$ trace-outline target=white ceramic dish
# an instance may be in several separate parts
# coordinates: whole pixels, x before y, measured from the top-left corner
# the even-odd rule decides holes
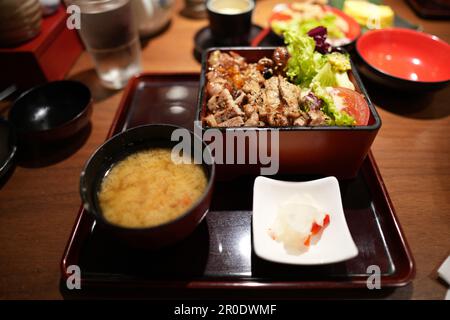
[[[338,181],[335,177],[327,177],[322,179],[304,182],[290,182],[275,180],[264,177],[257,177],[254,184],[253,207],[253,244],[256,255],[266,260],[279,263],[305,265],[316,265],[336,263],[351,259],[358,255],[358,250],[353,240],[347,225],[343,209]],[[280,205],[295,195],[310,195],[330,217],[330,222],[320,235],[313,237],[309,249],[296,252],[288,252],[283,244],[272,239],[268,232],[275,220]]]

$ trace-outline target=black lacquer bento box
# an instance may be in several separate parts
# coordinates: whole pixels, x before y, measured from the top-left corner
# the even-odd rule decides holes
[[[349,77],[355,87],[356,91],[363,95],[370,109],[370,118],[367,126],[344,127],[340,126],[311,126],[303,127],[297,126],[270,128],[264,127],[215,128],[209,128],[202,123],[203,136],[209,129],[221,130],[224,135],[232,133],[243,136],[250,131],[255,131],[258,135],[262,132],[278,131],[279,137],[279,172],[289,174],[308,174],[331,175],[341,178],[351,178],[355,177],[369,150],[381,126],[381,120],[367,93],[353,63],[352,68],[349,72]],[[272,56],[275,47],[236,47],[232,48],[211,48],[204,53],[202,61],[202,71],[200,79],[200,90],[196,116],[196,120],[200,121],[207,111],[206,74],[208,70],[208,59],[211,53],[216,50],[223,52],[233,51],[245,58],[247,63],[256,63],[260,58]],[[217,164],[217,173],[219,178],[231,177],[246,173],[259,173],[262,165],[259,161],[255,165],[249,164],[244,165]],[[246,153],[258,153],[259,143],[246,145]],[[223,153],[226,154],[227,147],[225,143]]]

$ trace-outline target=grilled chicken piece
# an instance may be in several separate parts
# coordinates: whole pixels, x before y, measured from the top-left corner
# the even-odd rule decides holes
[[[299,87],[295,85],[288,82],[284,77],[278,76],[279,80],[279,90],[283,103],[284,101],[285,107],[283,110],[284,115],[294,119],[299,117],[300,115],[299,100],[301,91]]]
[[[230,52],[230,54],[226,53],[222,53],[218,50],[217,50],[210,54],[208,61],[209,68],[213,70],[218,69],[223,66],[226,69],[230,68],[234,66],[241,67],[245,68],[247,65],[244,58],[233,52]]]
[[[230,54],[230,55],[233,59],[234,64],[236,64],[242,68],[245,68],[249,65],[245,62],[245,58],[241,56],[235,52],[231,51]]]
[[[246,82],[241,90],[247,94],[251,94],[251,95],[259,93],[261,90],[259,83],[255,80],[251,80],[251,79],[247,81]]]
[[[239,127],[245,124],[241,116],[237,116],[220,123],[218,126],[219,127]]]
[[[269,125],[279,127],[285,126],[289,126],[289,122],[287,118],[281,113],[275,111],[275,112],[270,113],[268,116],[268,121]]]
[[[258,126],[259,124],[259,117],[257,112],[253,112],[248,118],[245,122],[244,126]]]
[[[256,112],[257,108],[256,108],[252,105],[251,104],[247,104],[243,106],[243,109],[246,116],[249,117],[254,113]]]
[[[249,64],[244,72],[244,78],[246,79],[246,83],[248,81],[255,81],[260,85],[264,83],[265,79],[260,71],[258,70],[257,65],[253,64]]]
[[[219,94],[219,98],[224,102],[225,106],[225,108],[232,109],[234,110],[237,115],[241,115],[245,114],[243,112],[237,105],[229,91],[226,89],[225,89]]]
[[[217,127],[218,125],[215,118],[214,119],[214,115],[211,114],[209,115],[208,116],[203,118],[204,122],[210,127]]]
[[[234,111],[236,115],[240,115],[243,114],[242,110],[238,107],[233,98],[229,90],[228,89],[224,89],[217,95],[212,97],[208,102],[208,107],[211,111],[211,107],[212,108],[216,110],[225,110],[229,109]],[[210,102],[211,104],[215,103],[218,107],[209,106]]]
[[[293,120],[293,125],[296,126],[307,126],[310,121],[310,117],[306,111],[300,110],[300,115],[298,118],[294,119]]]
[[[296,126],[306,126],[307,124],[307,120],[301,116],[299,117],[293,121],[293,125]]]
[[[208,64],[210,68],[214,68],[214,67],[218,66],[219,62],[220,59],[222,55],[220,51],[218,50],[217,50],[210,54],[210,55],[208,59]]]
[[[236,111],[236,110],[232,108],[230,108],[223,110],[219,111],[216,113],[214,115],[215,118],[217,123],[221,123],[225,121],[234,117],[239,116],[242,114],[237,112]]]
[[[313,111],[309,111],[308,114],[311,120],[310,119],[309,125],[314,126],[319,126],[326,125],[329,119],[324,112],[323,112],[319,110],[311,110]]]
[[[264,102],[264,108],[267,113],[271,113],[272,111],[277,109],[280,107],[281,103],[279,93],[279,80],[277,77],[273,77],[265,81],[265,89],[264,91],[265,95],[263,96]]]
[[[242,89],[247,95],[247,97],[248,103],[253,105],[257,107],[258,109],[263,106],[263,93],[259,84],[259,83],[253,80],[248,80],[245,84]]]
[[[207,92],[209,96],[213,96],[219,94],[226,87],[229,91],[231,87],[230,85],[229,85],[227,80],[218,76],[215,72],[212,71],[208,73],[209,77],[208,78],[207,88]]]
[[[218,95],[214,95],[208,100],[207,105],[208,109],[213,113],[214,113],[220,108],[218,100],[219,100]]]
[[[239,90],[240,91],[237,91],[235,96],[237,96],[235,100],[234,101],[236,105],[241,106],[246,99],[246,94],[244,92]]]

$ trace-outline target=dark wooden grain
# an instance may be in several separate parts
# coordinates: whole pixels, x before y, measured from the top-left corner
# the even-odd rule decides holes
[[[104,141],[123,92],[112,92],[101,88],[88,55],[84,52],[71,71],[69,78],[81,80],[90,86],[95,98],[92,126],[81,141],[76,141],[57,154],[18,166],[7,181],[2,181],[0,192],[0,299],[61,299],[59,288],[59,263],[79,208],[78,184],[79,174],[84,163],[92,152]],[[443,299],[446,289],[436,278],[436,270],[450,252],[450,87],[431,95],[399,93],[368,85],[369,93],[377,105],[383,124],[372,149],[417,263],[417,273],[414,282],[408,286],[391,292],[372,296],[391,299]],[[193,45],[192,38],[198,29],[207,24],[206,20],[189,20],[179,15],[184,2],[178,0],[172,24],[164,34],[144,44],[143,59],[144,71],[165,71],[200,72],[200,66],[192,55]],[[421,24],[426,32],[435,34],[450,43],[450,23],[443,21],[428,21],[418,18],[404,1],[384,1],[391,5],[395,12],[413,23]],[[259,0],[256,7],[254,21],[262,26],[276,0]],[[359,297],[358,293],[322,292],[313,295],[321,297]]]

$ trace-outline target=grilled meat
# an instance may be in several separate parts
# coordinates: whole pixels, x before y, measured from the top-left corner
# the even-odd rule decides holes
[[[293,84],[289,83],[286,79],[281,76],[278,76],[279,82],[279,89],[280,95],[285,106],[283,110],[284,115],[294,119],[300,117],[300,109],[299,105],[300,95],[301,91],[299,87]]]
[[[237,116],[237,117],[232,118],[225,121],[219,124],[218,123],[218,127],[239,127],[245,124],[241,116]]]
[[[274,52],[272,59],[268,58],[262,58],[257,63],[247,64],[244,58],[233,52],[223,53],[216,51],[211,54],[208,61],[209,67],[206,90],[207,96],[207,112],[203,119],[204,123],[211,127],[265,126],[281,127],[286,126],[313,126],[326,125],[329,118],[320,110],[323,102],[311,93],[302,93],[299,87],[289,82],[283,75],[286,64],[289,57],[286,48],[277,48]]]

